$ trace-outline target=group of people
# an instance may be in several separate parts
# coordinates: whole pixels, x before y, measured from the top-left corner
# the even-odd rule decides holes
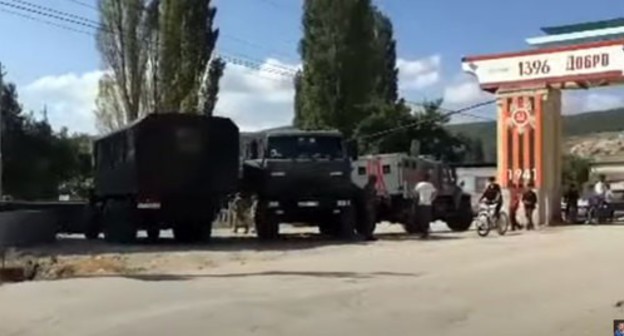
[[[588,197],[590,208],[598,209],[603,205],[609,205],[613,200],[613,193],[609,184],[606,180],[606,176],[601,174],[598,178],[598,181],[592,186],[590,186],[586,193]],[[566,219],[570,221],[575,221],[578,209],[578,201],[581,197],[581,193],[575,183],[571,183],[566,189],[563,196],[565,207],[564,211]]]
[[[518,211],[522,205],[524,209],[525,219],[527,223],[527,230],[532,230],[535,228],[533,219],[533,215],[537,205],[537,195],[534,190],[534,186],[531,181],[525,186],[522,182],[512,183],[510,189],[510,198],[509,215],[512,231],[524,228],[518,222]],[[496,181],[495,177],[489,177],[487,185],[479,201],[491,205],[495,206],[495,210],[494,215],[496,220],[500,219],[500,214],[503,204],[502,190],[500,185]]]

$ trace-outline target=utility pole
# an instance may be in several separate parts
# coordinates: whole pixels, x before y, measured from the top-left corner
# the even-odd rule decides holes
[[[3,182],[2,184],[3,176],[3,163],[2,148],[3,122],[3,103],[4,83],[3,79],[5,74],[4,72],[2,63],[0,63],[0,201],[2,200],[3,192]]]

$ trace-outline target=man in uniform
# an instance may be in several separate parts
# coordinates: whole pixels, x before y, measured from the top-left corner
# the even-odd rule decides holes
[[[361,225],[374,226],[376,219],[377,197],[377,191],[376,187],[377,181],[377,175],[369,175],[367,183],[364,187],[364,201],[366,214],[364,219],[365,223],[361,223]],[[368,233],[364,238],[367,240],[372,241],[376,240],[373,233],[374,230],[364,230]]]
[[[488,184],[479,201],[480,202],[485,202],[490,205],[496,205],[495,212],[495,216],[496,220],[498,220],[503,203],[502,195],[502,191],[500,185],[496,183],[495,177],[490,177],[488,180]]]
[[[234,222],[233,229],[234,233],[238,233],[238,228],[243,228],[245,234],[249,234],[250,224],[250,214],[252,207],[252,200],[251,196],[244,192],[236,194],[233,204],[234,212]]]
[[[537,202],[537,195],[533,189],[533,184],[534,183],[530,182],[527,187],[524,191],[522,195],[522,201],[524,206],[525,214],[527,222],[527,230],[533,230],[534,228],[533,218],[533,214],[536,208]]]

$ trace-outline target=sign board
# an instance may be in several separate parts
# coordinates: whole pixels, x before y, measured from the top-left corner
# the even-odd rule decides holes
[[[526,83],[558,83],[570,81],[601,79],[612,79],[622,77],[624,69],[624,41],[610,41],[589,44],[547,49],[539,49],[516,53],[467,57],[463,61],[463,70],[476,76],[482,87],[487,88]]]

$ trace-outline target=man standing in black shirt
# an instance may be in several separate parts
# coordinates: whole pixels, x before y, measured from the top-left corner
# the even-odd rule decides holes
[[[495,177],[490,177],[488,180],[488,184],[483,194],[480,199],[480,202],[485,202],[489,205],[496,205],[495,212],[495,216],[496,220],[498,220],[503,203],[502,194],[502,190],[499,184],[496,182]]]

